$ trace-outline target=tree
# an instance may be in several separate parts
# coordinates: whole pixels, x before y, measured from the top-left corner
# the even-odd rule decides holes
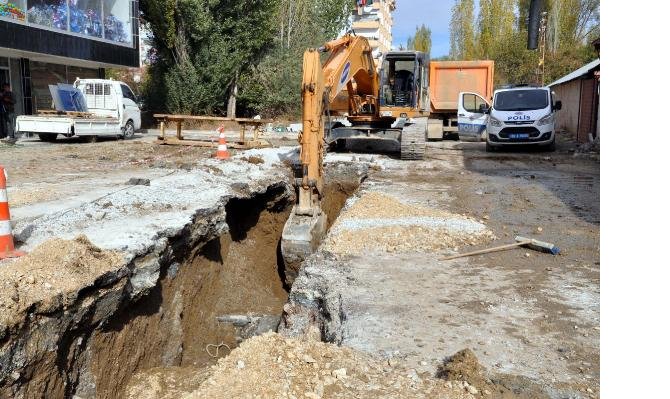
[[[474,20],[474,0],[460,0],[455,3],[452,9],[452,15],[450,28],[451,34],[451,43],[450,58],[460,60],[471,60],[477,58],[477,53]]]
[[[480,0],[479,21],[478,20],[479,30],[478,40],[480,45],[480,56],[486,59],[493,59],[495,43],[502,38],[507,39],[514,33],[516,20],[514,0]]]
[[[238,98],[248,113],[257,113],[271,117],[286,115],[297,116],[300,111],[300,103],[303,53],[308,48],[320,47],[325,42],[336,38],[345,27],[353,6],[349,0],[281,0],[274,19],[275,23],[273,30],[276,34],[277,39],[273,48],[261,61],[240,77],[240,92]]]
[[[275,34],[272,28],[279,0],[170,0],[147,0],[140,2],[141,17],[150,24],[153,34],[153,45],[156,50],[156,60],[149,70],[150,77],[145,84],[144,90],[153,109],[185,114],[208,113],[223,113],[229,95],[234,89],[235,77],[246,71],[260,60],[272,46]]]
[[[536,81],[539,59],[539,52],[526,50],[528,24],[529,0],[479,0],[479,16],[473,34],[469,33],[470,10],[471,6],[467,0],[459,0],[454,7],[450,28],[452,36],[450,59],[462,59],[481,58],[494,60],[496,64],[495,80],[497,84],[506,83],[531,83]],[[550,82],[591,61],[597,56],[589,42],[599,36],[599,0],[545,0],[543,8],[547,15],[547,52],[545,58],[545,82]],[[474,36],[474,52],[469,52],[467,42]]]
[[[408,38],[407,47],[408,50],[412,50],[424,52],[428,54],[430,53],[432,45],[431,30],[423,24],[419,27],[417,26],[414,36]]]

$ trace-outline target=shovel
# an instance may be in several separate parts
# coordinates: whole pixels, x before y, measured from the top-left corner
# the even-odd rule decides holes
[[[498,246],[490,248],[467,253],[454,255],[442,259],[445,260],[449,260],[483,254],[502,251],[519,247],[525,247],[537,251],[549,253],[556,255],[560,254],[560,249],[553,244],[533,239],[520,236],[515,237],[516,243]]]

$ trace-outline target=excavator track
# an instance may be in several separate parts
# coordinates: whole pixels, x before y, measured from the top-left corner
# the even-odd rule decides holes
[[[402,160],[422,160],[424,157],[426,149],[426,133],[427,125],[423,123],[417,123],[405,126],[402,131],[401,142],[400,156]]]

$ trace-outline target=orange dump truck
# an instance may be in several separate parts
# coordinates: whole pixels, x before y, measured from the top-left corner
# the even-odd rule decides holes
[[[494,61],[486,60],[484,61],[431,61],[429,78],[431,106],[431,116],[429,121],[428,138],[441,140],[445,134],[458,133],[458,113],[459,93],[473,93],[477,94],[490,103],[493,92]]]

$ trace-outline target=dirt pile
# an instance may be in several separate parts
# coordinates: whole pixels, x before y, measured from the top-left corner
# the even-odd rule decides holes
[[[206,380],[198,371],[189,372],[172,369],[155,369],[135,376],[126,391],[126,398],[229,398],[237,397],[285,398],[348,398],[353,397],[376,398],[442,398],[465,399],[474,397],[467,390],[467,385],[444,381],[425,374],[420,375],[414,370],[392,362],[374,358],[351,349],[314,341],[297,341],[273,333],[269,333],[246,341],[229,355],[207,370]],[[193,384],[203,381],[197,389],[193,389]]]
[[[465,389],[474,394],[480,394],[486,397],[504,399],[530,399],[549,398],[541,387],[527,379],[516,376],[506,375],[493,375],[489,378],[486,370],[479,362],[473,351],[469,349],[465,349],[448,358],[444,362],[438,369],[437,376],[448,381],[453,385],[458,387],[463,386],[465,381]]]
[[[393,197],[377,192],[365,192],[343,211],[342,215],[333,226],[333,231],[325,241],[323,249],[336,254],[359,254],[367,250],[378,250],[395,253],[400,252],[456,250],[463,245],[473,245],[493,240],[496,236],[482,224],[470,218],[438,209],[427,208],[422,206],[404,203]]]
[[[14,323],[14,317],[24,317],[23,310],[37,303],[36,311],[46,311],[61,304],[66,307],[75,301],[79,291],[93,285],[95,281],[106,273],[114,271],[123,266],[123,258],[119,253],[101,250],[95,246],[84,235],[71,240],[55,239],[44,242],[29,254],[13,262],[0,263],[0,278],[3,288],[0,297],[0,324],[7,325]]]

